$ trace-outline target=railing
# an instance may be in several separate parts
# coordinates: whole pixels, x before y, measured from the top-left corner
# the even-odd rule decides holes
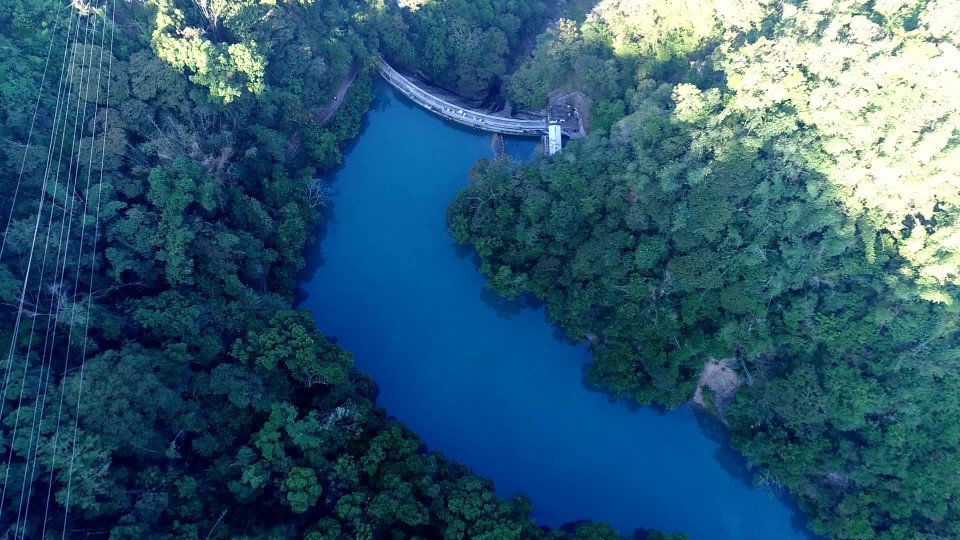
[[[547,134],[547,123],[546,119],[536,120],[526,120],[497,116],[456,105],[430,93],[400,74],[384,61],[380,59],[378,66],[380,74],[388,83],[420,106],[438,115],[462,125],[489,132],[523,136],[534,136],[539,137]]]

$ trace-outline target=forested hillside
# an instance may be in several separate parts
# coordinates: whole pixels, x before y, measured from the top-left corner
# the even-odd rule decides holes
[[[526,499],[497,499],[490,483],[437,453],[428,453],[416,436],[377,407],[375,382],[353,369],[351,356],[314,329],[310,314],[292,310],[293,286],[327,193],[321,172],[339,162],[341,143],[356,135],[372,96],[367,63],[377,30],[363,23],[385,17],[377,3],[326,0],[209,2],[184,0],[108,1],[5,0],[0,6],[0,163],[5,185],[0,197],[5,235],[0,250],[0,340],[8,353],[3,364],[0,533],[9,538],[213,539],[532,538],[616,539],[618,535],[606,524],[581,524],[549,533],[535,525]],[[360,74],[330,125],[319,126],[318,115],[349,75]]]
[[[478,163],[471,184],[450,206],[448,223],[456,241],[474,244],[493,288],[509,297],[530,293],[545,303],[549,314],[573,339],[589,341],[593,354],[588,380],[619,398],[675,406],[693,396],[705,366],[724,366],[735,375],[721,393],[706,384],[701,400],[729,426],[735,446],[749,459],[758,481],[785,488],[809,515],[814,530],[835,539],[960,538],[960,401],[958,307],[960,293],[960,27],[956,2],[690,2],[675,10],[672,2],[604,0],[582,24],[562,20],[509,82],[516,99],[541,106],[554,88],[578,89],[593,98],[591,137],[569,144],[560,155],[525,166],[503,161]]]
[[[419,70],[437,84],[470,97],[483,97],[494,79],[505,74],[511,59],[524,41],[540,33],[546,16],[546,8],[543,1],[473,0],[402,0],[403,8],[387,8],[378,19],[381,50],[390,61],[414,70]]]

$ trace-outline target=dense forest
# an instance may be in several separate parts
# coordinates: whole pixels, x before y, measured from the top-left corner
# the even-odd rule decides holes
[[[509,0],[401,0],[409,9],[385,10],[377,22],[382,52],[392,62],[420,72],[436,84],[469,97],[483,97],[494,79],[505,74],[516,51],[541,31],[547,14],[544,2],[540,0],[517,1]]]
[[[5,538],[310,539],[619,539],[606,524],[576,523],[552,533],[535,525],[527,499],[500,500],[489,481],[424,446],[416,436],[377,407],[375,382],[353,368],[351,355],[316,331],[310,314],[293,309],[294,286],[329,190],[322,173],[339,162],[342,144],[357,134],[372,97],[369,64],[385,23],[398,15],[375,1],[323,0],[194,2],[189,0],[103,1],[5,0],[0,6],[0,163],[5,181],[0,201],[5,216],[0,261],[1,338],[6,352],[0,408],[3,490],[0,499],[0,530]],[[528,30],[529,14],[521,7],[516,19],[498,17],[507,44]],[[332,105],[332,96],[356,77],[344,100]],[[465,32],[485,23],[479,19],[465,22]],[[464,89],[477,82],[460,73]],[[429,40],[425,31],[410,38]]]
[[[817,2],[602,0],[586,18],[559,21],[508,82],[514,99],[530,106],[543,106],[551,89],[581,90],[591,101],[591,136],[569,144],[561,154],[529,164],[484,160],[473,169],[471,185],[452,203],[447,217],[455,240],[475,246],[490,286],[505,296],[534,295],[572,339],[589,341],[594,357],[586,375],[590,383],[618,398],[673,407],[694,396],[721,418],[762,483],[785,488],[809,516],[814,531],[838,539],[960,538],[960,330],[960,93],[960,13],[957,2],[926,0],[911,2]],[[723,386],[703,374],[727,372]]]

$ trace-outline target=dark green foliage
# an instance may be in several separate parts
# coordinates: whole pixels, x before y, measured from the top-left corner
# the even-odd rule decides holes
[[[342,143],[356,135],[373,95],[360,36],[370,30],[355,27],[365,4],[322,0],[295,2],[153,0],[118,4],[115,48],[80,45],[72,94],[83,139],[73,150],[78,157],[104,152],[103,159],[62,166],[62,178],[91,179],[90,190],[79,182],[46,190],[56,212],[44,211],[37,237],[62,235],[70,247],[54,254],[64,281],[53,288],[53,263],[44,269],[44,286],[29,297],[22,332],[0,334],[5,348],[16,339],[10,387],[4,398],[0,448],[10,477],[0,531],[13,534],[13,506],[28,503],[32,509],[16,535],[40,538],[49,489],[48,535],[58,534],[70,493],[68,534],[127,539],[372,539],[388,538],[563,539],[620,537],[604,526],[584,525],[549,534],[535,525],[526,499],[503,500],[495,495],[492,484],[437,453],[429,453],[417,437],[375,405],[376,384],[353,368],[352,356],[314,329],[311,314],[292,310],[293,287],[324,198],[321,174],[339,162]],[[0,106],[0,133],[6,141],[25,141],[49,35],[40,22],[53,12],[54,4],[14,1],[0,6]],[[28,260],[55,103],[44,98],[0,267],[0,299],[16,306]],[[322,128],[316,119],[353,65],[362,71],[331,122]],[[10,143],[0,148],[0,166],[9,186],[18,175],[24,147]],[[94,200],[100,208],[96,252],[93,247]],[[0,312],[3,327],[13,329],[16,310]],[[100,27],[109,24],[103,12],[92,10],[81,21],[95,16]],[[96,59],[102,54],[111,77],[107,116],[107,74]],[[78,10],[64,9],[64,24],[75,24]],[[14,204],[11,191],[0,193],[1,208]],[[33,290],[41,273],[34,271],[27,285]],[[65,50],[62,31],[53,47]]]
[[[438,85],[472,97],[481,97],[495,77],[504,76],[509,60],[509,52],[518,50],[524,41],[540,32],[546,13],[544,2],[537,0],[519,2],[503,0],[437,0],[425,1],[412,0],[405,3],[410,6],[397,8],[393,1],[380,18],[380,49],[391,61],[408,68],[421,71]]]
[[[836,538],[952,538],[960,536],[958,428],[960,424],[957,309],[960,268],[957,246],[957,131],[960,103],[947,89],[957,87],[956,73],[938,67],[955,49],[957,27],[943,24],[952,10],[939,2],[920,3],[918,23],[907,32],[899,24],[901,8],[841,2],[819,9],[784,4],[781,15],[752,10],[717,15],[706,28],[724,28],[726,38],[710,57],[728,77],[714,88],[643,79],[623,94],[629,115],[615,119],[619,97],[589,90],[587,73],[576,70],[577,84],[601,99],[594,108],[596,133],[531,166],[482,161],[473,171],[473,182],[451,205],[448,217],[454,239],[475,245],[491,287],[510,297],[532,292],[571,337],[592,344],[591,382],[621,398],[675,406],[692,396],[704,365],[721,360],[736,369],[739,387],[722,396],[706,392],[733,432],[733,442],[756,468],[758,481],[785,486],[810,516],[815,531]],[[659,58],[657,51],[692,51],[689,79],[697,78],[699,42],[670,36],[647,46],[650,34],[632,35],[630,17],[659,4],[608,1],[601,22],[562,26],[542,44],[538,54],[563,58],[572,66],[599,43],[624,61],[636,45],[639,64]],[[568,73],[536,56],[512,84],[532,98],[566,80]],[[615,35],[592,42],[583,36],[603,24]],[[712,1],[699,8],[710,17]]]

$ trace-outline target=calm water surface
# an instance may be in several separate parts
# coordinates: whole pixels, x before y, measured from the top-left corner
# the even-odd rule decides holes
[[[538,523],[555,527],[577,519],[607,520],[625,535],[638,526],[689,532],[694,539],[806,539],[793,525],[793,511],[766,491],[750,487],[734,470],[737,465],[724,444],[708,436],[687,407],[665,414],[649,409],[633,411],[583,387],[582,369],[589,356],[586,347],[561,341],[541,309],[507,309],[488,291],[470,255],[455,247],[445,229],[444,209],[467,180],[467,172],[476,160],[491,156],[490,136],[457,128],[420,110],[382,86],[365,129],[335,177],[332,220],[316,250],[324,261],[302,284],[305,307],[314,311],[319,328],[355,354],[357,367],[373,376],[381,389],[379,403],[436,449],[494,480],[499,494],[507,497],[520,490],[532,498]],[[509,152],[523,158],[531,156],[535,141],[508,141]]]

